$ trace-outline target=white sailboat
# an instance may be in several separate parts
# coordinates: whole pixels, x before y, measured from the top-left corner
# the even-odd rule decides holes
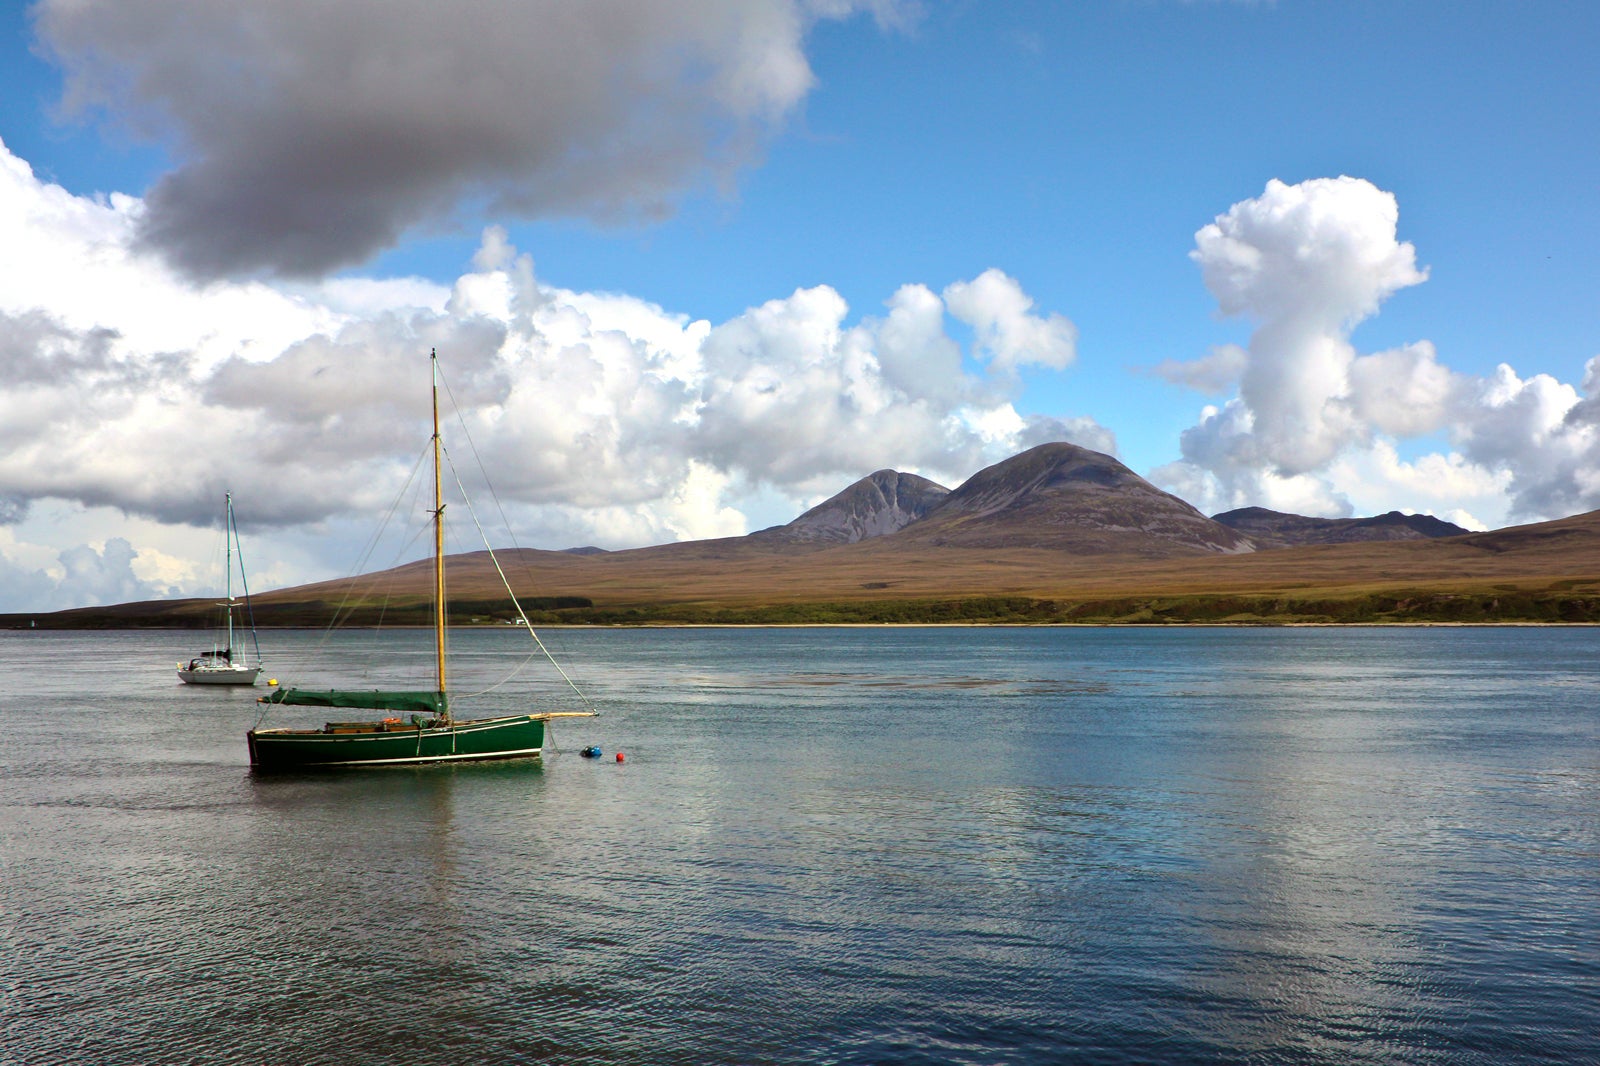
[[[220,631],[223,641],[185,663],[179,663],[177,672],[180,681],[189,684],[230,685],[253,685],[261,671],[259,649],[252,624],[250,631],[252,643],[256,644],[256,663],[252,666],[244,649],[234,649],[234,610],[241,605],[248,607],[248,585],[243,573],[242,551],[240,555],[240,572],[245,598],[242,604],[233,597],[233,558],[238,539],[230,494],[225,495],[226,600],[217,606],[222,608],[226,620]]]

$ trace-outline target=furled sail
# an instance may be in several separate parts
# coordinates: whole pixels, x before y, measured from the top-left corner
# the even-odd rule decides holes
[[[358,708],[407,712],[419,712],[441,715],[447,713],[447,697],[443,692],[407,690],[307,690],[290,688],[275,690],[260,699],[263,703],[348,708]]]

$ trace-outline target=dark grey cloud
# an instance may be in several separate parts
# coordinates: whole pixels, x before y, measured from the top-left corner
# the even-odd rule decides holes
[[[219,5],[212,0],[42,0],[31,9],[39,39],[67,72],[66,111],[99,115],[168,145],[178,165],[147,192],[141,239],[193,278],[259,276],[315,277],[365,260],[417,226],[448,224],[464,207],[520,217],[563,215],[615,220],[661,216],[686,189],[727,180],[801,101],[813,83],[802,45],[812,23],[868,10],[885,24],[909,9],[906,0],[532,0],[254,0]]]
[[[119,337],[115,329],[99,328],[81,333],[70,329],[43,311],[32,310],[16,315],[0,312],[0,378],[12,388],[66,383],[86,376],[114,373],[115,364],[110,354],[111,344]]]

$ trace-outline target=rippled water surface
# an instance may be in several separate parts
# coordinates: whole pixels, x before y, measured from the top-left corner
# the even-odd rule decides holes
[[[194,653],[192,633],[0,633],[0,1063],[10,1064],[750,1063],[1576,1063],[1600,1061],[1600,635],[1587,629],[811,629],[560,631],[545,635],[604,716],[561,723],[545,761],[259,779],[248,772],[244,733],[256,720],[255,693],[179,686],[172,664]],[[481,689],[524,658],[515,632],[460,632],[458,691]],[[417,634],[364,632],[333,648],[382,685],[388,665],[427,660]],[[269,675],[316,676],[320,633],[264,632]],[[536,664],[459,713],[557,704]]]

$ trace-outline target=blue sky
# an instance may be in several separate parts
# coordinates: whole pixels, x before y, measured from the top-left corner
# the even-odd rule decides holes
[[[607,0],[575,20],[572,5],[487,0],[456,6],[446,24],[424,3],[389,3],[377,30],[367,3],[249,5],[44,3],[5,14],[0,136],[11,164],[0,216],[9,245],[0,292],[0,361],[11,361],[7,458],[0,466],[0,609],[23,611],[207,589],[222,488],[232,491],[267,585],[339,576],[410,464],[401,383],[433,343],[462,373],[474,430],[523,546],[625,546],[746,531],[786,519],[877,467],[913,470],[950,485],[1031,443],[1062,438],[1104,449],[1208,513],[1249,504],[1328,515],[1421,510],[1483,528],[1600,507],[1600,450],[1585,377],[1600,348],[1600,120],[1600,11],[1588,4],[1125,0],[1002,4],[757,0],[725,5]]]

